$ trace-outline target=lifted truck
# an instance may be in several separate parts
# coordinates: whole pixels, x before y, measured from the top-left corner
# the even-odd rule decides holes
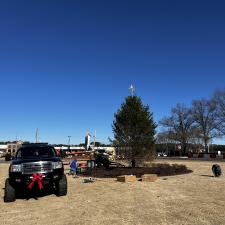
[[[44,144],[31,144],[20,147],[17,152],[14,159],[11,163],[9,167],[9,178],[6,179],[5,184],[5,189],[4,202],[12,202],[16,200],[16,192],[20,190],[30,189],[34,188],[39,187],[39,189],[44,189],[50,186],[55,189],[57,196],[62,196],[67,194],[67,179],[64,173],[64,168],[61,159],[57,157],[55,149],[52,146]]]

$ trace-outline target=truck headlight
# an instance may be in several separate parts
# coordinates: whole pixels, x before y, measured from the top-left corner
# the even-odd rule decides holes
[[[21,172],[22,170],[21,164],[17,165],[11,165],[10,170],[10,172]]]
[[[53,169],[59,169],[63,167],[63,165],[61,161],[57,162],[53,162]]]

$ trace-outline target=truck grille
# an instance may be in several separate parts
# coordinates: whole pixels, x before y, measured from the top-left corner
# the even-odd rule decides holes
[[[23,163],[22,166],[22,173],[25,174],[42,173],[48,173],[53,171],[52,164],[52,162],[46,161],[39,161],[41,162],[37,162]]]

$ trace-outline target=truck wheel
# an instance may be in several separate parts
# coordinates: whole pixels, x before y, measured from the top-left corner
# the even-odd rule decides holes
[[[67,178],[65,174],[63,174],[62,178],[59,180],[56,186],[56,195],[59,196],[63,196],[67,194]]]
[[[221,168],[218,164],[214,164],[212,167],[212,170],[215,177],[217,177],[221,176],[222,173]]]
[[[5,191],[4,198],[4,202],[12,202],[16,200],[16,192],[14,188],[10,185],[8,177],[5,182]]]

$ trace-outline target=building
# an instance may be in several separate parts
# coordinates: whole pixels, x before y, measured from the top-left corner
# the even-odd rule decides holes
[[[6,154],[11,154],[9,155],[15,156],[16,153],[18,149],[22,146],[23,142],[21,141],[17,141],[13,142],[7,143]]]
[[[7,146],[6,144],[2,144],[1,146],[0,144],[0,157],[3,157],[4,156],[6,152]]]

